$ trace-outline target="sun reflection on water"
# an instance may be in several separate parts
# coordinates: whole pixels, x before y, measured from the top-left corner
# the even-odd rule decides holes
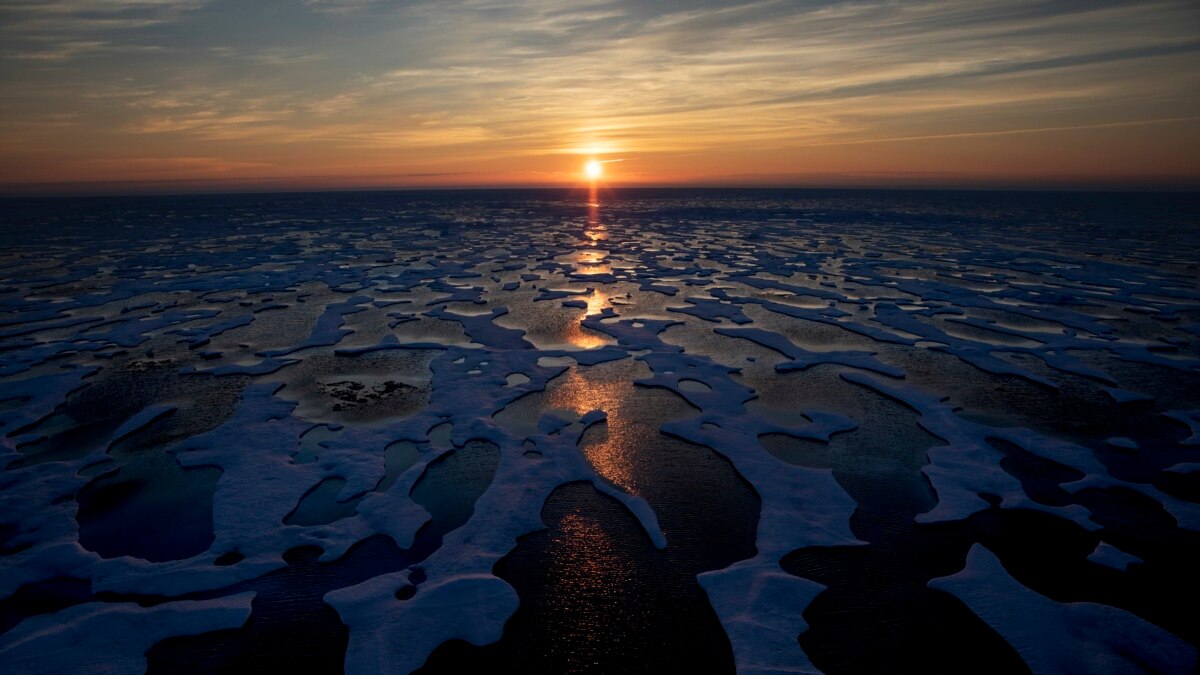
[[[612,268],[611,264],[607,262],[608,256],[608,251],[596,249],[587,249],[579,252],[575,261],[576,269],[575,273],[581,275],[589,275],[608,274],[612,273]]]
[[[626,409],[630,392],[628,381],[617,379],[600,381],[582,376],[577,367],[572,367],[562,384],[550,390],[546,406],[552,409],[569,409],[581,415],[598,408],[607,412],[607,424],[588,433],[588,441],[581,449],[585,456],[602,477],[632,494],[638,494],[637,468],[633,450],[637,441],[637,432],[626,424]]]
[[[635,378],[592,378],[581,375],[579,367],[572,367],[562,382],[551,390],[547,402],[549,409],[570,409],[581,415],[598,408],[607,412],[607,424],[588,432],[588,442],[581,448],[587,458],[602,477],[632,494],[638,494],[633,450],[637,433],[626,424],[626,408],[631,391],[629,383]],[[600,222],[600,204],[596,185],[593,181],[589,192],[587,228],[584,233],[590,241],[583,242],[576,259],[576,267],[583,274],[611,273],[612,267],[606,262],[610,252],[602,248],[592,248],[596,243],[607,239],[607,227]],[[614,342],[610,337],[583,327],[581,323],[586,317],[599,314],[611,304],[611,295],[598,288],[586,297],[587,307],[584,315],[570,326],[566,338],[570,344],[587,350]]]
[[[579,513],[568,513],[559,522],[560,533],[551,539],[548,554],[547,581],[551,614],[558,617],[556,623],[568,633],[560,638],[575,650],[592,644],[597,651],[602,651],[605,646],[595,640],[609,632],[612,617],[624,614],[622,604],[628,604],[624,589],[633,581],[633,561],[619,550],[612,537],[595,517]],[[569,655],[584,664],[590,656],[584,652]],[[570,669],[577,672],[589,669]]]
[[[584,349],[595,349],[614,342],[614,340],[607,336],[582,326],[582,321],[588,316],[599,314],[609,303],[609,295],[598,289],[585,298],[587,305],[584,315],[577,321],[573,321],[568,325],[565,339],[572,346]]]
[[[613,342],[609,337],[582,327],[581,322],[584,318],[600,313],[609,303],[609,295],[598,288],[586,298],[587,306],[584,316],[569,326],[566,338],[571,345],[585,349],[597,348]],[[601,248],[584,248],[577,253],[575,260],[576,273],[580,275],[593,275],[612,274],[613,267],[607,262],[610,252]],[[595,182],[590,185],[588,207],[588,224],[584,234],[588,237],[589,241],[580,243],[584,246],[607,240],[606,226],[600,223],[598,194]]]
[[[588,209],[587,220],[587,228],[584,233],[593,241],[605,240],[608,238],[606,226],[600,222],[600,204],[597,189],[597,187],[594,182],[590,187],[587,205]]]

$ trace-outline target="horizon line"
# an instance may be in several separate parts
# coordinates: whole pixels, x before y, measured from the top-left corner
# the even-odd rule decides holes
[[[106,197],[144,197],[307,194],[336,193],[490,191],[519,190],[562,191],[588,190],[588,183],[569,184],[485,185],[340,186],[291,186],[275,188],[261,185],[250,185],[243,189],[227,185],[198,187],[193,190],[171,190],[181,183],[192,183],[192,180],[162,181],[161,187],[134,188],[124,191],[110,183],[74,185],[66,184],[35,184],[24,186],[24,190],[10,190],[8,186],[0,185],[0,200]],[[1172,183],[1144,184],[1133,181],[1036,183],[956,184],[903,185],[869,184],[810,184],[756,183],[735,184],[708,182],[644,184],[610,184],[603,187],[608,190],[767,190],[932,192],[1147,193],[1185,194],[1200,193],[1200,180],[1187,179]],[[114,190],[105,189],[99,185],[113,185]],[[85,185],[97,186],[90,190]]]

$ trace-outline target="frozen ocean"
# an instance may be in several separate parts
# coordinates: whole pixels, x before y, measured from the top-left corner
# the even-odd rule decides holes
[[[7,673],[192,672],[466,673],[1195,673],[1197,663],[1200,551],[1200,195],[1167,194],[669,189],[360,192],[0,200],[0,671]]]

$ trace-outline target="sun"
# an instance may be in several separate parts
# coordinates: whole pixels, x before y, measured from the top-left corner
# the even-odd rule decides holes
[[[584,165],[584,174],[591,180],[596,180],[602,175],[603,171],[602,165],[599,161],[591,160]]]

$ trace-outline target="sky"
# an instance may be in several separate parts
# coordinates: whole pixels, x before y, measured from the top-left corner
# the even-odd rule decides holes
[[[604,182],[614,185],[677,185],[963,187],[1200,188],[1200,1],[948,0],[879,1],[531,0],[0,0],[0,193],[576,185],[589,158],[603,162]]]

